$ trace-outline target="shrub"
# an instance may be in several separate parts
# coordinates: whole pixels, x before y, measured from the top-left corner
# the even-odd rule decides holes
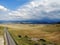
[[[23,36],[19,35],[17,36],[20,38]]]
[[[25,34],[25,38],[28,38],[27,34],[26,36]]]
[[[46,40],[42,39],[41,39],[38,41],[46,42]]]
[[[33,44],[36,45],[40,45],[37,43]]]

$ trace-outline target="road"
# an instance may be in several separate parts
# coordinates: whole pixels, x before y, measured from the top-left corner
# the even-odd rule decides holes
[[[6,45],[16,45],[15,41],[13,39],[8,31],[6,30],[8,30],[5,26],[4,31],[4,35],[6,43]]]

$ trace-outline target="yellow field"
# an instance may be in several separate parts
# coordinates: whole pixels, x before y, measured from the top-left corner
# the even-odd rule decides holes
[[[9,31],[13,38],[17,43],[19,45],[34,45],[35,43],[39,43],[40,45],[40,42],[32,41],[31,40],[31,44],[28,40],[28,39],[25,38],[25,36],[28,36],[29,39],[34,38],[40,39],[44,39],[48,42],[50,42],[56,45],[60,45],[60,24],[6,24],[8,25],[4,24],[5,25],[0,24],[2,26],[8,27],[8,31]],[[19,34],[21,37],[22,38],[19,38]]]
[[[2,26],[0,26],[0,36],[4,35],[3,34],[4,27]]]
[[[3,45],[4,45],[4,36],[3,38],[4,32],[3,34],[4,27],[2,26],[0,26],[0,44]]]

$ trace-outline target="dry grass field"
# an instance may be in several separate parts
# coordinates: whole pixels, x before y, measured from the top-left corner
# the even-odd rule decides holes
[[[13,38],[17,44],[18,45],[60,45],[60,24],[6,24],[8,25],[4,24],[5,25],[0,24],[2,26],[8,27],[8,30]]]
[[[4,40],[3,33],[4,27],[2,26],[0,26],[0,44],[3,45],[4,45]]]
[[[3,31],[4,27],[2,26],[0,26],[0,35],[3,35]]]

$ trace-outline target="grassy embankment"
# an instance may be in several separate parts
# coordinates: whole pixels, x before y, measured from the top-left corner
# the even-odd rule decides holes
[[[7,26],[10,33],[17,43],[19,45],[45,45],[43,44],[50,45],[48,44],[55,45],[60,45],[60,24],[52,24],[54,25],[50,24],[52,25],[46,24],[48,25],[41,24],[37,25],[39,24],[34,25],[30,24],[12,24],[14,25],[10,24],[12,25],[5,25]],[[44,41],[40,40],[42,39],[46,41]]]
[[[4,40],[4,30],[3,32],[4,28],[4,27],[0,25],[0,43],[1,45],[5,43]],[[2,43],[2,41],[3,41],[3,42]]]
[[[3,34],[3,31],[4,27],[2,26],[0,26],[0,36],[4,35]]]

